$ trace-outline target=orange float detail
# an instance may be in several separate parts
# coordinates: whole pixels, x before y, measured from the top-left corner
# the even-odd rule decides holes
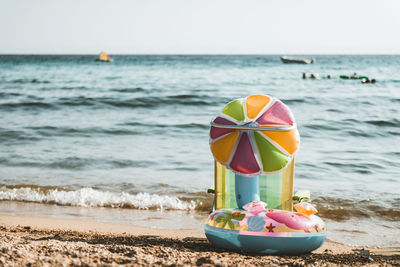
[[[299,134],[297,129],[293,129],[289,131],[261,131],[263,134],[267,136],[275,142],[285,150],[290,155],[294,154],[297,150],[300,142],[300,139]]]
[[[254,119],[260,112],[271,100],[272,99],[268,96],[264,95],[252,95],[246,98],[246,105],[247,117],[250,119]]]
[[[236,132],[231,133],[220,139],[211,144],[211,150],[214,156],[218,161],[222,163],[226,163],[229,159],[232,150],[234,146],[235,145],[239,135],[239,131],[234,131]]]

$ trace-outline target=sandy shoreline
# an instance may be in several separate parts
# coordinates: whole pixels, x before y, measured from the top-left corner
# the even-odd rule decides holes
[[[400,266],[400,252],[382,249],[372,249],[364,247],[351,247],[328,241],[318,250],[310,254],[299,256],[265,256],[244,254],[226,251],[212,246],[208,242],[203,233],[174,230],[163,230],[132,226],[66,219],[0,215],[0,265],[9,266],[18,266],[30,264],[34,266],[63,265],[118,265],[122,264],[131,265],[160,265],[164,266],[185,265],[215,265],[226,266],[249,265],[286,265],[290,266],[313,265],[317,266],[328,265],[349,265],[354,266],[377,265],[389,265]]]

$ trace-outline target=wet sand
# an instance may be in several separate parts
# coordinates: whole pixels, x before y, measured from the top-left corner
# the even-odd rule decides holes
[[[329,266],[333,265],[364,266],[368,265],[375,266],[400,266],[400,252],[383,249],[374,249],[363,247],[351,247],[328,241],[321,248],[310,254],[298,256],[265,256],[231,252],[213,246],[208,242],[203,233],[190,232],[174,230],[164,230],[96,222],[62,219],[16,216],[0,215],[0,266],[20,266],[24,265],[37,266],[57,266],[61,265],[70,266],[85,266],[89,265],[114,266],[118,265],[139,266],[179,266],[183,265],[228,266],[268,265],[283,266]]]

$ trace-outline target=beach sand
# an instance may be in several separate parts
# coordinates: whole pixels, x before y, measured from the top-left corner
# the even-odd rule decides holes
[[[106,266],[126,265],[131,266],[179,266],[183,265],[228,266],[274,265],[279,266],[325,266],[335,265],[364,266],[368,265],[375,266],[400,266],[400,253],[395,251],[362,247],[351,247],[328,241],[319,249],[310,254],[298,256],[265,256],[231,252],[215,247],[208,242],[203,233],[199,233],[174,230],[165,230],[78,220],[34,217],[0,215],[0,266],[20,266],[24,265],[37,266],[85,266],[89,265]]]

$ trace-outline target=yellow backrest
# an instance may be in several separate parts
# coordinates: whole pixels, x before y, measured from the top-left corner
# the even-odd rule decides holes
[[[266,175],[259,175],[260,200],[267,203],[267,208],[279,209],[292,211],[293,203],[292,197],[293,193],[294,165],[294,158],[292,161],[285,169],[278,173]],[[235,173],[216,161],[214,162],[215,178],[215,209],[228,208],[237,208],[235,192]]]

